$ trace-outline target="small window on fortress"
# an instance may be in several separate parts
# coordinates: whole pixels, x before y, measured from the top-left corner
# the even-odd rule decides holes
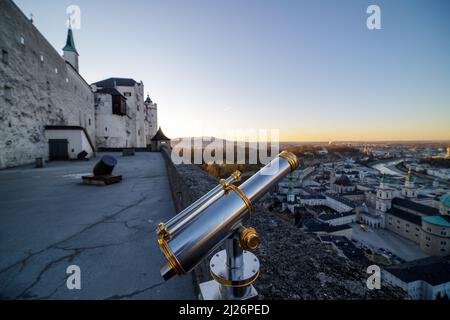
[[[12,87],[11,87],[7,85],[5,85],[4,88],[4,95],[6,100],[12,100]]]
[[[9,60],[9,56],[8,51],[7,51],[3,49],[2,52],[2,61],[4,64],[8,64]]]
[[[89,117],[88,121],[90,127],[91,125],[91,119]]]
[[[129,97],[131,97],[131,92],[124,92],[124,96]]]
[[[46,80],[47,90],[50,91],[51,87],[50,88],[50,83],[51,82],[47,81]]]
[[[55,73],[58,74],[58,70],[59,69],[55,68]]]
[[[105,127],[105,131],[107,131],[107,127]]]
[[[42,54],[40,57],[40,61],[43,62],[44,62],[44,57]]]
[[[24,37],[20,37],[20,43],[23,45],[25,45],[25,41]]]

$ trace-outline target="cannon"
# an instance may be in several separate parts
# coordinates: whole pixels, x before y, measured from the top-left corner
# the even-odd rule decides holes
[[[250,219],[253,213],[253,203],[263,196],[266,192],[286,175],[299,167],[299,161],[293,153],[283,151],[273,160],[238,187],[234,183],[240,178],[240,173],[236,172],[226,179],[221,179],[219,185],[214,188],[166,223],[158,224],[156,230],[160,248],[167,260],[160,270],[161,275],[166,281],[177,275],[183,275],[189,273],[201,262],[222,245],[226,248],[214,254],[210,261],[210,272],[213,280],[200,284],[202,299],[248,299],[258,295],[252,284],[259,275],[259,260],[251,251],[256,250],[259,245],[260,240],[256,230],[252,228],[247,228],[243,225]]]
[[[117,163],[117,159],[110,155],[104,155],[100,160],[94,167],[93,171],[93,175],[85,176],[81,177],[84,184],[99,185],[108,185],[116,183],[122,181],[122,175],[112,175],[112,172]]]

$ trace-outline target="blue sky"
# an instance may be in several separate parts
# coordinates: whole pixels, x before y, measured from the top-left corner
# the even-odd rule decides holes
[[[169,137],[219,135],[223,130],[237,128],[280,129],[281,139],[298,141],[450,139],[450,1],[376,1],[345,1],[189,0],[131,0],[127,1],[111,0],[54,1],[14,0],[27,16],[32,12],[38,28],[59,52],[64,45],[66,34],[65,23],[67,6],[74,4],[82,8],[81,29],[73,31],[80,56],[80,72],[89,83],[113,76],[133,78],[144,82],[145,88],[159,107],[159,123]],[[376,3],[381,9],[381,30],[367,30],[367,6]]]

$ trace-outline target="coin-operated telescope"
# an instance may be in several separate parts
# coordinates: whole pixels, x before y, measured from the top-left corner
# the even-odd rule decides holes
[[[160,270],[162,277],[167,281],[176,274],[181,275],[189,273],[204,259],[220,246],[224,244],[225,249],[213,255],[210,261],[210,272],[214,280],[200,284],[202,298],[206,300],[213,299],[246,299],[258,296],[252,284],[259,276],[259,260],[251,251],[258,248],[260,240],[255,229],[244,227],[244,223],[253,215],[253,203],[263,196],[267,191],[286,175],[296,169],[299,164],[297,157],[292,153],[283,150],[277,157],[238,187],[234,183],[240,179],[240,171],[233,173],[229,178],[220,180],[220,184],[189,206],[166,223],[161,223],[157,226],[158,242],[161,249],[168,261]]]

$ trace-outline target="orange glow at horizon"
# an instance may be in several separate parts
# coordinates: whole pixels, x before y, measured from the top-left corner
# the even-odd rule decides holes
[[[393,124],[387,124],[381,126],[349,125],[333,126],[330,124],[318,123],[321,125],[298,125],[296,129],[292,124],[288,127],[278,126],[279,130],[279,141],[286,142],[303,142],[350,141],[431,141],[429,140],[443,141],[450,140],[450,123],[446,125],[447,120],[443,119],[438,123],[425,123],[425,122],[413,124],[409,122]],[[224,128],[218,129],[212,123],[204,125],[206,122],[200,121],[192,123],[188,121],[184,121],[182,126],[180,122],[167,120],[160,122],[164,132],[172,138],[211,136],[219,138],[226,138],[226,129],[233,131],[233,128]],[[256,130],[261,129],[277,129],[276,125],[271,126],[266,122],[267,127],[251,127]],[[235,126],[234,130],[241,129],[246,130],[245,126]]]

